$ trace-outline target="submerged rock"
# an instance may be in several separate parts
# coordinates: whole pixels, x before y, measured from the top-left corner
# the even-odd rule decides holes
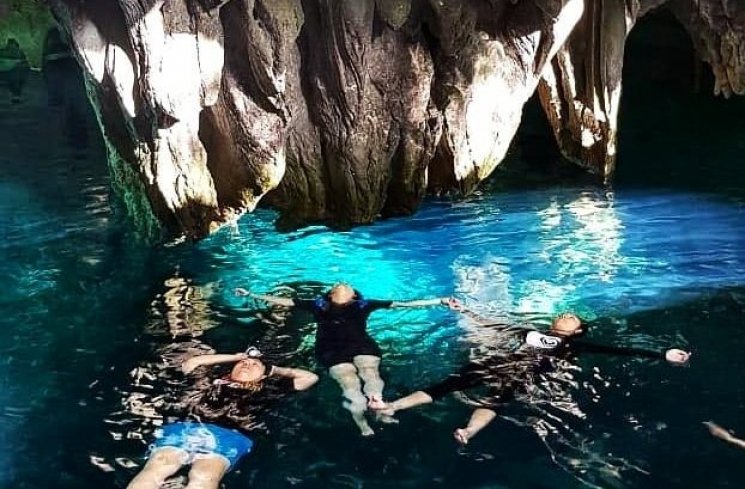
[[[715,69],[717,93],[745,93],[745,6],[733,0],[296,0],[52,0],[52,8],[86,74],[90,97],[99,115],[114,179],[141,226],[153,233],[162,225],[171,233],[198,239],[255,207],[262,198],[281,211],[282,224],[290,227],[318,221],[343,226],[414,212],[426,193],[471,192],[503,159],[519,125],[524,104],[537,89],[563,155],[603,177],[609,177],[615,168],[618,118],[625,39],[639,17],[664,3],[690,32],[699,55]]]

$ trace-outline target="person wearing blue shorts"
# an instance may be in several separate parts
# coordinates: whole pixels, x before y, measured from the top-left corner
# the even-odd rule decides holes
[[[289,393],[308,389],[316,383],[318,378],[315,374],[305,370],[272,366],[262,360],[257,349],[253,348],[244,353],[198,355],[183,362],[182,369],[186,374],[196,373],[205,374],[201,379],[205,387],[186,410],[185,420],[166,424],[156,432],[156,439],[152,445],[146,465],[128,485],[128,489],[159,489],[168,478],[185,466],[190,465],[186,489],[217,489],[223,476],[235,466],[240,459],[251,451],[254,442],[247,435],[257,425],[256,414],[266,410],[271,403]],[[225,375],[219,376],[219,369],[231,368]]]

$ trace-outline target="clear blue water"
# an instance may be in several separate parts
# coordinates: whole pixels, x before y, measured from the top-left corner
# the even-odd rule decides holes
[[[687,120],[677,120],[682,133],[672,156],[660,147],[673,136],[641,118],[626,131],[625,165],[613,189],[575,178],[516,179],[507,167],[498,182],[466,200],[429,200],[415,217],[387,221],[341,233],[315,226],[283,235],[273,229],[274,212],[263,209],[201,243],[150,248],[135,241],[109,193],[105,157],[79,84],[71,73],[58,73],[51,87],[54,105],[40,75],[32,73],[20,104],[14,104],[0,91],[0,277],[4,286],[0,299],[0,487],[29,488],[124,487],[143,460],[150,417],[132,411],[133,400],[158,396],[147,374],[156,371],[163,352],[193,336],[219,350],[240,350],[253,341],[265,345],[286,362],[317,369],[312,353],[312,325],[297,317],[273,322],[231,291],[240,286],[263,292],[312,294],[337,280],[349,281],[370,297],[408,299],[455,294],[482,313],[523,324],[546,325],[553,314],[570,308],[595,321],[593,336],[602,341],[657,347],[680,344],[695,351],[692,364],[685,369],[631,359],[583,358],[563,392],[572,402],[552,407],[513,405],[465,449],[456,448],[450,433],[468,417],[469,407],[456,399],[402,414],[400,425],[380,428],[373,440],[361,440],[340,404],[336,386],[325,376],[315,389],[283,405],[270,431],[240,470],[225,478],[225,487],[373,488],[394,487],[533,488],[628,487],[735,487],[744,479],[743,453],[711,438],[700,423],[711,418],[744,432],[745,386],[737,376],[745,368],[743,322],[745,307],[745,172],[740,165],[745,127],[729,106],[715,106],[728,123],[709,129]],[[435,381],[468,360],[471,351],[496,345],[493,331],[474,328],[446,310],[432,309],[375,313],[370,328],[385,350],[384,370],[389,398]],[[698,110],[714,110],[707,98]],[[673,178],[658,176],[673,167]]]

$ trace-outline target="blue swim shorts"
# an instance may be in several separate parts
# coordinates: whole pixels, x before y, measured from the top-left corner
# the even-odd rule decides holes
[[[155,432],[156,439],[151,446],[151,453],[157,449],[169,447],[183,450],[188,456],[188,464],[201,455],[216,455],[225,458],[229,464],[229,470],[233,469],[237,462],[251,451],[253,445],[253,441],[236,430],[228,429],[212,424],[203,424],[191,422],[178,422],[165,425]]]

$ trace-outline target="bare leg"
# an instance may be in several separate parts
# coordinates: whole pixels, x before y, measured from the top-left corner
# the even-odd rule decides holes
[[[353,360],[354,364],[357,368],[359,377],[364,381],[363,391],[369,402],[383,402],[383,396],[384,382],[380,376],[379,372],[380,358],[372,355],[356,355]],[[388,413],[377,411],[376,416],[379,421],[387,423],[395,423],[398,421]]]
[[[393,415],[396,411],[404,410],[424,404],[428,404],[433,402],[433,398],[424,391],[415,391],[414,393],[389,403],[370,401],[369,406],[372,409],[387,415]]]
[[[188,476],[188,483],[185,489],[218,489],[222,478],[229,468],[229,464],[224,457],[209,455],[197,458],[193,463]]]
[[[372,436],[374,432],[369,425],[364,415],[367,405],[367,401],[362,392],[362,388],[360,380],[358,376],[356,367],[351,363],[343,363],[332,366],[329,370],[331,377],[335,379],[341,388],[344,399],[343,405],[352,415],[354,421],[359,428],[363,436]]]
[[[145,466],[135,477],[126,488],[129,489],[158,489],[165,481],[169,477],[174,474],[184,465],[187,460],[188,456],[183,450],[167,447],[156,449],[147,462]]]
[[[356,355],[353,360],[354,364],[357,369],[359,377],[364,381],[364,394],[369,397],[374,396],[382,399],[383,395],[384,382],[380,376],[379,372],[380,358],[372,355]]]
[[[731,433],[722,427],[713,422],[710,421],[702,423],[707,426],[709,430],[712,435],[725,441],[733,444],[741,448],[745,448],[745,440],[737,438]]]
[[[470,439],[490,423],[496,416],[496,412],[490,409],[483,408],[479,408],[474,410],[466,428],[462,428],[455,430],[454,435],[455,439],[461,444],[464,445],[468,443]]]

